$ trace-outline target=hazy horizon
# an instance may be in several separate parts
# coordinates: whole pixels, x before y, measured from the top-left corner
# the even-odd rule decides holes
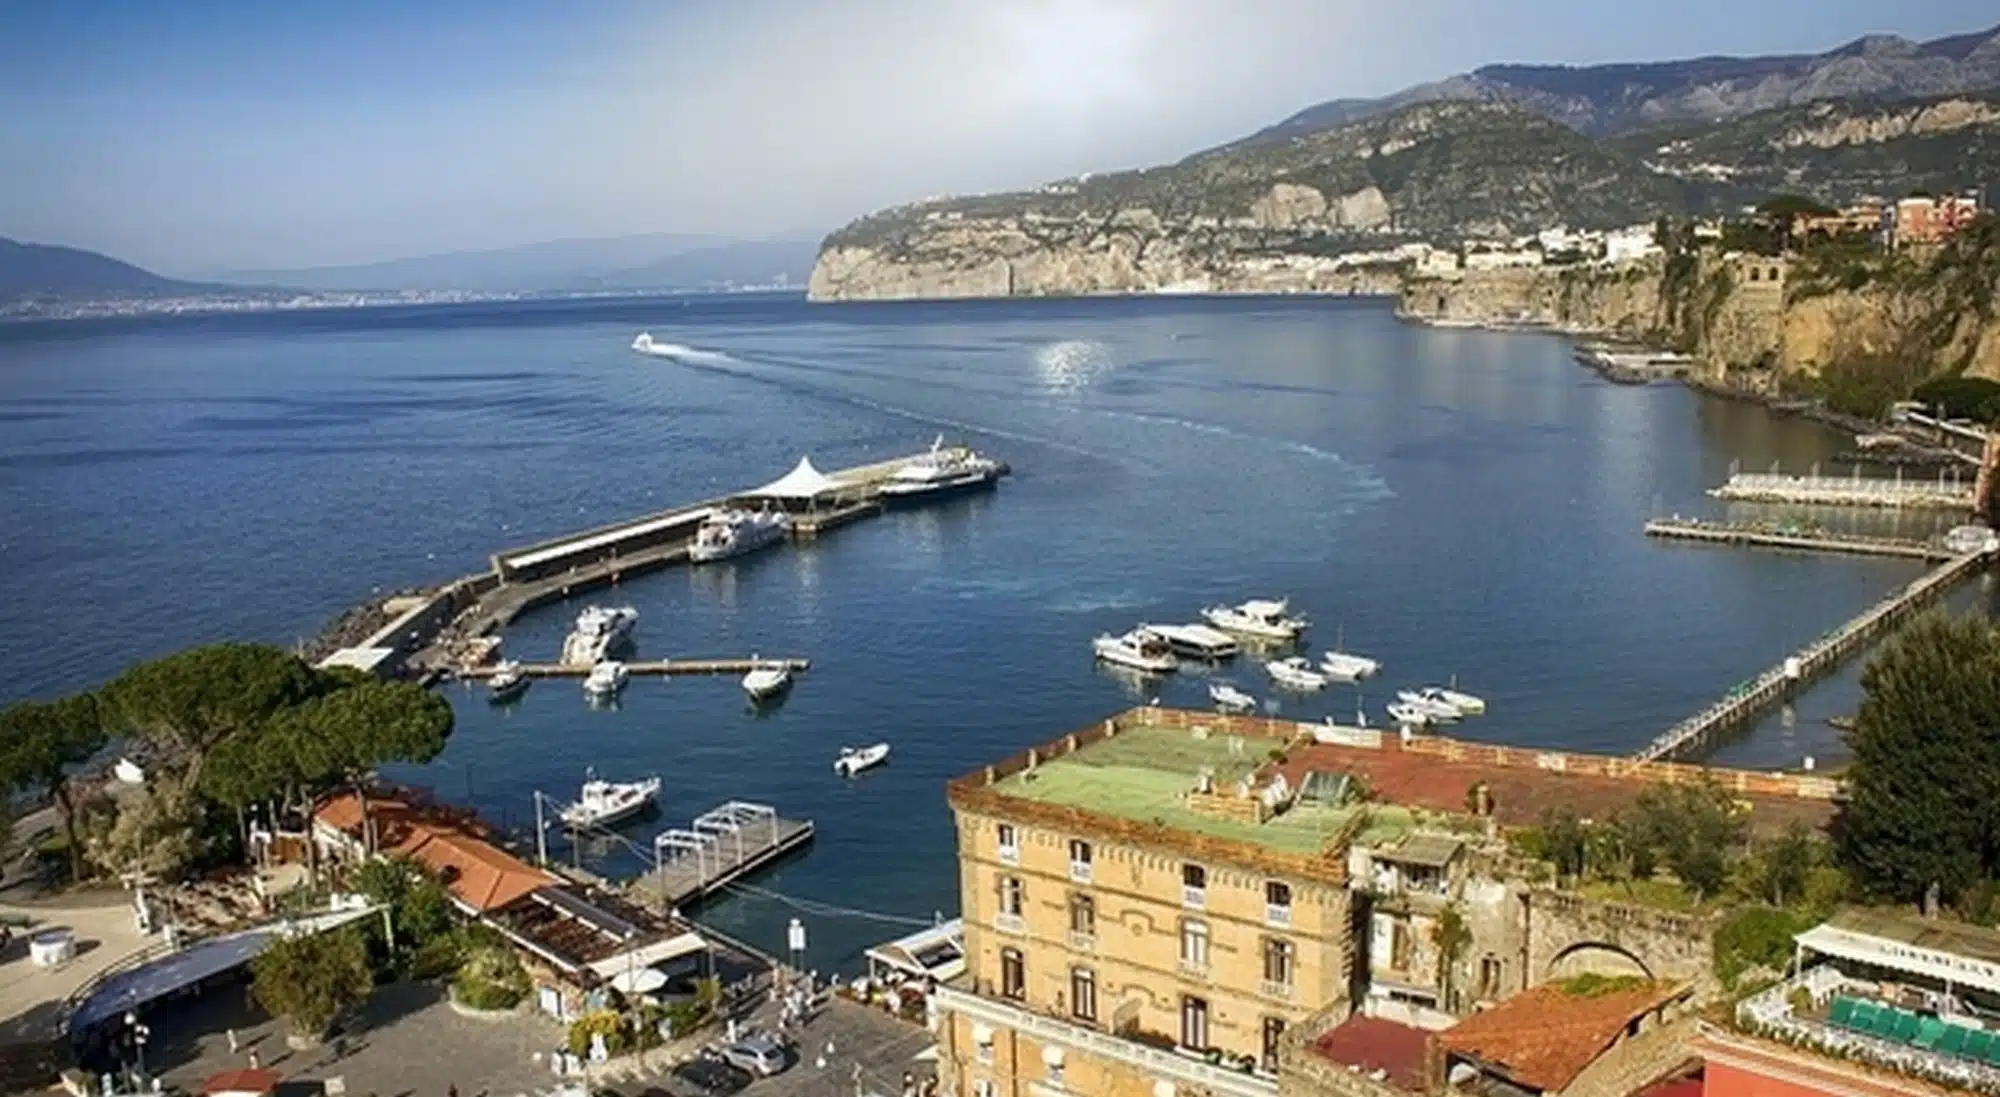
[[[936,195],[1023,187],[1083,172],[1162,162],[1244,135],[1321,100],[1379,95],[1493,62],[1588,64],[1722,54],[1814,53],[1878,31],[1924,40],[1991,27],[1993,9],[1964,0],[1911,0],[1889,11],[1852,2],[1690,0],[1673,11],[1620,9],[1585,0],[1415,0],[1392,8],[1339,0],[1020,0],[885,0],[864,6],[805,0],[610,2],[560,8],[520,2],[269,6],[226,1],[186,8],[124,1],[0,13],[0,237],[95,249],[170,275],[366,264],[444,253],[664,232],[781,240],[819,234],[870,210]]]

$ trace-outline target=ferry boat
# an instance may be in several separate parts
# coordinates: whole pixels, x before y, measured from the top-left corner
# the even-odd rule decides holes
[[[1092,643],[1095,656],[1108,662],[1152,674],[1161,674],[1174,671],[1178,666],[1166,641],[1158,636],[1143,630],[1134,630],[1121,636],[1101,635]]]
[[[564,823],[574,828],[611,826],[640,812],[657,797],[662,783],[660,778],[653,777],[637,782],[615,783],[592,777],[583,783],[578,800],[561,810],[560,815]]]
[[[1000,462],[979,455],[966,446],[944,446],[943,435],[938,435],[929,452],[901,466],[877,489],[883,501],[890,504],[935,499],[988,488],[996,484],[1004,469]]]
[[[1328,680],[1324,674],[1316,670],[1304,657],[1295,656],[1266,663],[1266,670],[1280,687],[1302,691],[1316,691],[1325,687]]]
[[[728,509],[719,512],[701,524],[689,549],[690,560],[695,563],[712,562],[752,552],[783,540],[791,530],[791,519],[781,512]]]
[[[1202,617],[1216,628],[1243,635],[1286,642],[1295,642],[1309,624],[1305,618],[1288,615],[1288,602],[1283,599],[1261,599],[1247,601],[1235,606],[1213,606],[1201,610]]]
[[[784,692],[792,684],[792,674],[789,668],[781,664],[761,665],[747,672],[741,681],[742,687],[752,700],[765,700]]]
[[[1398,698],[1406,702],[1432,706],[1448,711],[1452,716],[1466,716],[1484,714],[1486,707],[1484,699],[1451,688],[1427,686],[1415,691],[1398,691]]]
[[[1226,660],[1238,654],[1240,646],[1231,635],[1218,629],[1199,624],[1159,625],[1141,623],[1139,630],[1158,636],[1176,653],[1214,661]]]
[[[624,688],[629,679],[629,671],[623,663],[615,660],[603,660],[594,665],[583,683],[583,689],[588,694],[600,698],[614,696]]]
[[[1215,683],[1208,686],[1208,694],[1218,709],[1226,713],[1240,713],[1254,710],[1258,702],[1255,697],[1226,683]]]
[[[638,617],[637,610],[630,607],[613,607],[589,606],[580,613],[572,631],[565,640],[562,658],[564,664],[575,666],[594,666],[627,642]]]
[[[890,752],[890,745],[884,741],[865,747],[859,748],[843,747],[839,756],[833,764],[834,772],[845,777],[852,777],[864,770],[885,762]]]
[[[498,665],[495,672],[487,681],[489,703],[504,704],[517,698],[528,689],[531,681],[521,670],[519,662],[507,661]]]

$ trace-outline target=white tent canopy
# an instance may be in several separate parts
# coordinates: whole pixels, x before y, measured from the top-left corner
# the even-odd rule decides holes
[[[815,468],[808,457],[802,457],[793,470],[781,478],[753,491],[748,495],[790,500],[808,501],[842,489],[847,485],[825,475]]]

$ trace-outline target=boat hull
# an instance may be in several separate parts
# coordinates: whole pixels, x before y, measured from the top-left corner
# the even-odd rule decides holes
[[[780,543],[787,537],[787,531],[782,527],[771,527],[767,530],[743,534],[726,546],[709,546],[692,542],[689,547],[689,560],[695,564],[716,562],[763,550]]]
[[[509,703],[523,695],[529,687],[531,680],[524,677],[509,683],[491,686],[488,693],[488,702],[497,705]]]
[[[1000,476],[997,470],[935,483],[911,484],[885,483],[877,492],[884,506],[895,507],[913,506],[991,490],[997,486]]]
[[[885,744],[878,744],[852,753],[844,754],[833,763],[833,770],[841,776],[850,777],[885,763],[890,752]]]

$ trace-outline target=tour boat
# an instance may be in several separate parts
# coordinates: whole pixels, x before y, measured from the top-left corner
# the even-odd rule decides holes
[[[531,681],[522,671],[518,662],[508,661],[498,665],[495,672],[488,680],[489,703],[502,704],[518,698],[529,686]]]
[[[1218,629],[1199,624],[1167,625],[1141,624],[1138,629],[1159,636],[1177,653],[1203,659],[1219,661],[1234,657],[1239,652],[1239,645],[1231,635]]]
[[[629,678],[629,671],[623,663],[615,660],[603,660],[594,665],[583,683],[583,689],[588,694],[599,697],[613,696],[623,689]]]
[[[1390,717],[1400,726],[1412,728],[1424,728],[1440,722],[1435,710],[1429,707],[1402,701],[1389,702],[1385,707]]]
[[[1265,663],[1266,670],[1279,686],[1295,690],[1314,691],[1321,689],[1327,684],[1327,676],[1315,669],[1305,657],[1294,656]]]
[[[1093,648],[1097,657],[1108,662],[1152,674],[1159,674],[1174,671],[1178,666],[1166,641],[1154,634],[1140,630],[1134,630],[1121,636],[1101,635],[1094,640]]]
[[[1288,605],[1285,599],[1259,599],[1247,601],[1235,606],[1213,606],[1201,610],[1202,617],[1217,628],[1240,634],[1266,639],[1290,642],[1296,641],[1308,625],[1305,618],[1287,615]]]
[[[1406,706],[1427,713],[1433,723],[1455,722],[1465,714],[1457,705],[1445,699],[1438,687],[1426,687],[1419,690],[1402,690],[1397,693],[1398,702]]]
[[[783,692],[792,684],[791,670],[783,664],[758,665],[747,673],[741,681],[743,690],[754,700],[764,700]]]
[[[576,828],[611,826],[640,812],[658,795],[662,783],[660,778],[653,777],[637,782],[610,782],[592,777],[583,784],[578,800],[561,811],[560,816],[566,825]]]
[[[1244,712],[1254,710],[1257,704],[1255,697],[1226,683],[1215,683],[1208,686],[1208,694],[1217,707],[1226,712]]]
[[[890,745],[884,741],[865,747],[859,748],[843,747],[839,756],[833,764],[834,771],[841,776],[852,777],[862,771],[885,762],[890,752]]]
[[[934,499],[978,490],[995,485],[1004,470],[1000,462],[979,455],[966,446],[944,446],[943,435],[938,435],[929,452],[904,464],[879,486],[878,492],[885,502],[892,503]]]
[[[791,518],[780,512],[725,509],[710,517],[699,526],[689,549],[690,560],[695,563],[711,562],[737,556],[763,548],[785,539],[791,528]]]
[[[1453,718],[1484,713],[1486,704],[1481,698],[1452,689],[1435,686],[1427,686],[1417,690],[1398,691],[1398,699],[1406,702],[1434,707]]]
[[[594,666],[627,642],[638,617],[636,609],[629,607],[605,607],[593,605],[585,608],[579,615],[572,631],[565,640],[562,659],[565,664],[577,666]]]

